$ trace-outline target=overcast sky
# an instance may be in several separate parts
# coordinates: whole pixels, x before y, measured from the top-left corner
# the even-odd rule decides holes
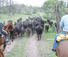
[[[45,1],[46,0],[13,0],[16,2],[20,4],[30,5],[35,6],[42,6]]]
[[[14,0],[16,3],[28,5],[35,6],[42,6],[43,4],[46,0]],[[64,1],[68,1],[68,0],[62,0]]]

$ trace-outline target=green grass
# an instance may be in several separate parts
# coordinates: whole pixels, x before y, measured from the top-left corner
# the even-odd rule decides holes
[[[17,14],[9,16],[6,14],[1,14],[0,22],[1,22],[5,21],[7,25],[7,21],[9,20],[13,20],[13,23],[17,21],[17,19],[22,18],[22,21],[25,21],[29,16],[32,17],[37,17],[37,14],[27,15],[21,14]],[[41,16],[43,15],[41,14],[40,14]]]
[[[42,50],[40,49],[39,53],[40,52],[40,54],[43,57],[44,54],[44,57],[56,57],[55,52],[54,52],[50,50],[50,47],[53,47],[53,42],[54,42],[54,39],[56,34],[55,32],[53,32],[53,29],[50,27],[49,30],[47,34],[45,33],[45,29],[42,35],[43,40],[44,39],[44,43],[43,44],[44,46],[47,47],[47,49],[44,48],[44,50]],[[39,48],[41,46],[43,47],[41,44],[39,44]],[[46,50],[45,52],[44,50]],[[48,40],[48,39],[50,39]],[[47,52],[48,51],[48,52]]]
[[[43,43],[44,47],[40,44],[39,45],[40,48],[42,46],[43,49],[40,49],[39,54],[40,52],[41,57],[58,57],[54,54],[56,53],[51,50],[50,51],[50,47],[54,46],[53,45],[53,40],[46,40],[49,39],[54,39],[54,36],[49,34],[46,35],[53,36],[53,38],[49,37],[45,35],[44,41],[46,42]]]
[[[26,17],[27,19],[29,15],[25,15],[21,14],[22,15],[18,14],[13,15],[9,16],[4,14],[2,14],[0,19],[0,23],[1,22],[5,21],[7,23],[8,20],[13,20],[13,23],[18,21],[17,20],[17,19],[22,18],[22,21],[26,20]]]
[[[23,37],[18,41],[17,42],[15,46],[14,45],[14,49],[12,49],[11,53],[8,54],[7,57],[26,57],[26,55],[24,55],[24,52],[27,50],[24,49],[26,45],[27,41],[27,38],[25,36]]]

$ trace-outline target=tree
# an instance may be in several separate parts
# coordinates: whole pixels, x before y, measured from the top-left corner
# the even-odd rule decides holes
[[[65,7],[65,5],[63,1],[55,0],[57,1],[53,0],[48,0],[44,2],[43,7],[45,13],[48,14],[48,19],[51,19],[51,16],[54,20],[56,20],[57,25],[57,29],[58,29],[57,33],[59,33],[61,30],[60,23],[59,25],[61,18],[61,14],[63,13],[64,15],[64,10],[63,10]],[[49,15],[50,13],[50,17]],[[52,17],[52,16],[53,16],[54,17]]]
[[[55,2],[50,0],[51,1],[48,0],[44,2],[43,7],[45,14],[49,15],[47,16],[49,20],[50,18],[51,20],[52,15],[54,20],[55,19],[55,15],[54,17],[55,13]]]
[[[58,1],[56,0],[56,17],[57,29],[57,33],[59,33],[59,31],[61,31],[60,27],[61,29],[60,25],[60,21],[61,17],[60,19],[59,7]]]

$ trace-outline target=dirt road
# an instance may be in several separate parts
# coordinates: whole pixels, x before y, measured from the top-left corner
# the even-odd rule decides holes
[[[11,44],[6,46],[4,53],[5,57],[6,56],[11,52],[14,47],[16,43],[19,39],[20,38],[14,39],[13,43],[11,40],[10,42]]]
[[[38,42],[37,37],[35,33],[34,35],[29,37],[28,40],[27,44],[25,48],[27,50],[26,53],[27,57],[40,57],[39,48],[38,50],[38,45],[37,40]]]
[[[4,54],[5,54],[5,56],[7,56],[7,54],[9,54],[10,53],[11,54],[10,57],[19,57],[22,56],[22,57],[50,57],[51,56],[51,53],[52,53],[51,50],[49,49],[49,46],[50,45],[46,38],[41,38],[41,40],[39,42],[36,34],[35,34],[33,36],[32,35],[28,38],[24,38],[23,40],[20,39],[20,41],[18,41],[18,39],[15,39],[14,42],[11,43],[11,45],[7,45],[6,49],[5,50]],[[11,52],[12,52],[12,49],[16,49],[16,47],[14,47],[15,44],[18,43],[17,47],[18,46],[18,48],[21,48],[17,51],[16,52],[19,52],[20,51],[21,53],[18,53],[19,54],[19,56],[16,56],[16,55],[15,56],[12,56]],[[23,49],[22,49],[23,46],[23,43],[26,43]],[[23,52],[22,50],[24,50]],[[24,40],[24,39],[26,39]],[[22,42],[24,42],[22,43]],[[26,40],[26,41],[25,41]],[[18,42],[17,41],[18,41]],[[22,43],[22,44],[21,44]],[[15,53],[16,54],[16,53]],[[22,54],[21,54],[22,53]]]

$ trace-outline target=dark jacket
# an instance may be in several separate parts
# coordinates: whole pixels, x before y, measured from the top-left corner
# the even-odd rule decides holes
[[[0,31],[2,31],[3,25],[4,24],[0,23]]]

